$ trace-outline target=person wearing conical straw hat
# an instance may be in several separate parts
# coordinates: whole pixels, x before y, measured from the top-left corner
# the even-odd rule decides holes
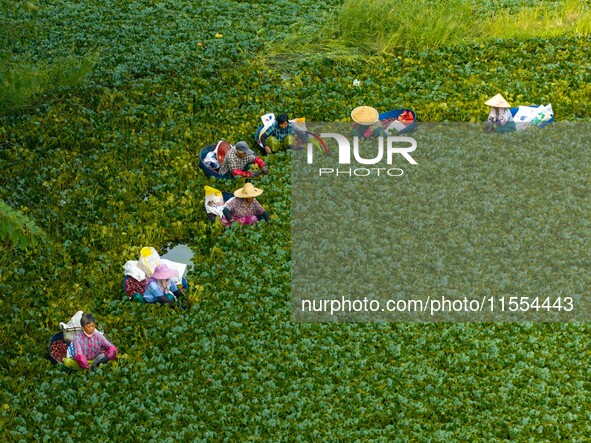
[[[498,131],[498,127],[504,126],[508,123],[513,122],[513,118],[510,109],[509,103],[503,98],[501,94],[498,94],[484,103],[491,108],[489,114],[486,124],[487,132],[491,132]]]
[[[264,190],[254,187],[251,183],[247,183],[241,188],[237,189],[234,193],[234,197],[227,202],[223,210],[224,217],[221,222],[228,227],[234,221],[244,225],[253,224],[262,219],[266,221],[270,220],[269,214],[255,198],[262,194]]]
[[[385,136],[387,135],[379,123],[379,113],[375,108],[368,106],[359,106],[351,111],[351,117],[354,121],[353,126],[353,135],[366,138],[381,136]]]

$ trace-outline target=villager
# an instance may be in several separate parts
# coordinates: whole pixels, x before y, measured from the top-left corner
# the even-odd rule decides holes
[[[255,187],[250,183],[246,183],[243,188],[237,189],[234,193],[234,198],[231,198],[225,205],[223,211],[224,217],[221,221],[228,226],[234,221],[244,225],[249,224],[253,224],[263,219],[267,221],[271,220],[268,213],[255,198],[263,193],[263,190]]]
[[[359,137],[368,138],[388,135],[383,128],[379,121],[379,113],[375,108],[368,106],[360,106],[352,110],[351,117],[354,121],[353,126],[353,135]]]
[[[83,313],[80,320],[80,324],[83,330],[76,335],[70,344],[67,356],[63,362],[65,366],[75,370],[84,369],[94,370],[101,364],[116,359],[118,352],[117,348],[99,331],[96,330],[96,321],[93,315],[89,313]]]
[[[143,295],[146,302],[150,303],[173,304],[178,300],[178,298],[184,295],[182,288],[178,287],[173,279],[177,274],[177,272],[169,268],[164,264],[159,264],[155,269],[151,277],[147,279],[145,291]]]
[[[226,154],[218,173],[223,176],[230,172],[233,177],[244,177],[251,178],[262,174],[264,175],[269,172],[268,167],[262,159],[254,154],[245,141],[240,141],[231,149]],[[248,166],[252,163],[259,165],[260,171],[248,171]]]
[[[269,127],[260,134],[260,143],[267,154],[275,153],[282,150],[291,149],[296,147],[298,143],[298,139],[305,141],[307,137],[290,122],[287,114],[281,113]]]
[[[515,125],[513,122],[513,117],[511,113],[509,104],[499,93],[484,103],[491,108],[485,126],[486,132],[506,132],[515,130]]]

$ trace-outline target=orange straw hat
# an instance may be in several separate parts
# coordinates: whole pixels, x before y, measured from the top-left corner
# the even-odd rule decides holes
[[[357,123],[365,125],[370,125],[376,123],[379,119],[379,112],[375,108],[368,106],[359,106],[351,111],[351,118]]]

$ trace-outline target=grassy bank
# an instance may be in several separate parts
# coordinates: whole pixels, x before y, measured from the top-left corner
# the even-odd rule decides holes
[[[432,49],[487,42],[492,40],[518,38],[588,37],[591,33],[591,12],[590,3],[573,0],[542,2],[476,2],[469,0],[444,1],[440,0],[370,0],[366,2],[347,0],[328,17],[319,33],[313,31],[303,23],[294,27],[291,35],[281,41],[269,46],[268,51],[272,59],[293,58],[316,58],[320,55],[333,58],[346,58],[380,54],[399,55],[403,50]]]

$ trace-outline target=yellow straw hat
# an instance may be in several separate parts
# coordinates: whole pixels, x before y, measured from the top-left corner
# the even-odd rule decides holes
[[[258,196],[262,194],[263,190],[255,187],[250,183],[246,183],[243,188],[238,189],[234,192],[234,196],[240,198],[250,198]]]
[[[370,125],[376,123],[379,119],[379,115],[378,111],[374,108],[369,106],[359,106],[351,111],[351,118],[357,123],[366,125]]]
[[[497,94],[486,102],[485,101],[485,105],[493,107],[502,108],[509,108],[511,107],[507,101],[500,95],[502,94]]]

